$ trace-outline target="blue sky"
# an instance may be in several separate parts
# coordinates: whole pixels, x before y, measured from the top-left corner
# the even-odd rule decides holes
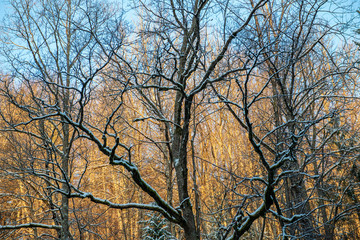
[[[2,19],[5,15],[6,12],[8,12],[10,8],[9,7],[9,0],[0,0],[0,19]]]
[[[349,13],[349,14],[342,15],[344,16],[350,20],[353,16],[354,18],[353,12],[354,14],[355,10],[360,10],[360,0],[341,0],[343,1],[337,0],[329,1],[329,2],[333,2],[328,5],[332,7],[328,8],[329,9],[334,10],[332,9],[336,9],[335,11],[339,13],[342,11],[335,6],[338,4],[343,5],[343,4],[347,5],[354,4],[352,5],[352,9],[348,9]],[[12,0],[0,0],[0,21],[3,21],[6,16],[7,13],[8,15],[11,11],[11,7],[10,2]],[[352,24],[352,28],[351,29],[348,33],[350,37],[354,37],[353,31],[356,29],[360,28],[360,15],[356,14],[355,17],[355,23]],[[125,3],[128,1],[124,0],[121,2]],[[344,22],[344,19],[339,20]],[[347,22],[346,19],[345,22]],[[334,16],[329,16],[332,17]]]

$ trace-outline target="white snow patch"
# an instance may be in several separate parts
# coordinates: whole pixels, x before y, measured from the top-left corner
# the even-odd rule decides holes
[[[179,165],[179,158],[178,158],[174,159],[175,168],[176,167]]]

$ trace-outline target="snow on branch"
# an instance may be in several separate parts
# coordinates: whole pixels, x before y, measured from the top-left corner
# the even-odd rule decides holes
[[[27,224],[11,225],[0,225],[0,230],[9,230],[13,229],[30,228],[37,228],[54,229],[59,229],[63,228],[59,225],[50,225],[38,223],[25,223]]]

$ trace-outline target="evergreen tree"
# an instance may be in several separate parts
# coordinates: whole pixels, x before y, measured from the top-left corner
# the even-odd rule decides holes
[[[162,218],[160,214],[148,214],[149,218],[149,219],[144,221],[140,221],[140,223],[144,224],[142,239],[143,240],[173,240],[175,239],[172,235],[167,229],[168,228],[166,219]]]

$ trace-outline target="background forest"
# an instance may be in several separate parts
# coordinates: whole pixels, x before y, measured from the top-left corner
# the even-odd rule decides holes
[[[359,47],[356,43],[359,14],[354,13],[360,6],[357,2],[322,0],[149,0],[129,1],[63,0],[10,0],[8,16],[1,22],[0,39],[1,67],[0,88],[0,239],[184,239],[188,240],[205,239],[360,239],[360,190]]]

